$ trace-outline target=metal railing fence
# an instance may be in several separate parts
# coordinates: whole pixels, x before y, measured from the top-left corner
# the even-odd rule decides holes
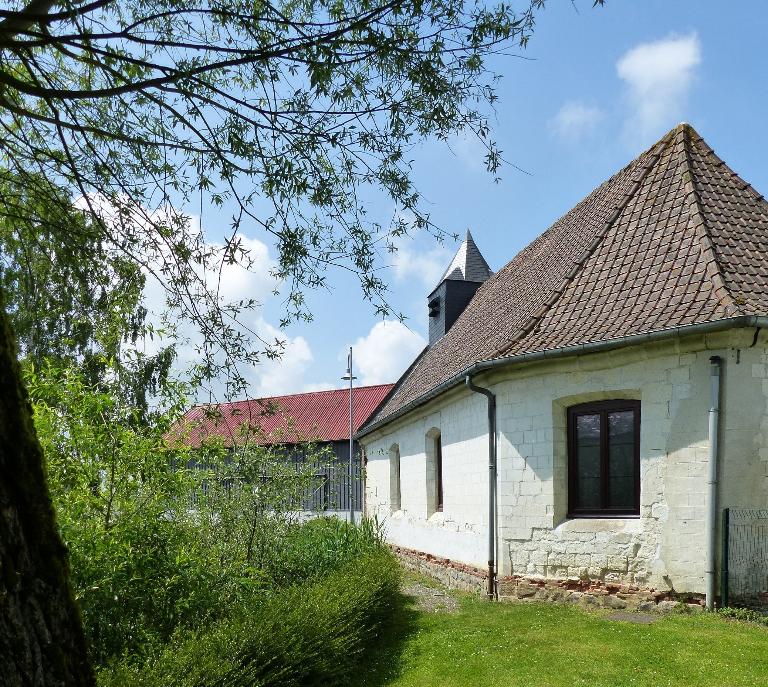
[[[302,452],[297,451],[284,459],[295,466],[297,474],[307,468],[315,470],[310,480],[305,479],[306,485],[290,504],[286,504],[286,508],[304,511],[349,511],[351,492],[353,496],[355,512],[362,510],[363,482],[359,454],[354,459],[352,484],[350,489],[349,467],[348,458],[336,456],[329,460],[317,460],[308,462]],[[226,491],[247,488],[254,488],[253,484],[230,476],[217,479],[217,484]],[[190,506],[196,507],[200,498],[205,498],[209,487],[207,479],[202,482],[199,492],[195,491],[190,494]],[[192,460],[188,466],[204,469],[208,466]],[[261,482],[275,478],[264,476]],[[289,479],[289,475],[283,475],[282,479]]]
[[[722,515],[722,530],[723,544],[721,574],[721,606],[733,605],[765,608],[768,604],[768,509],[725,508]]]

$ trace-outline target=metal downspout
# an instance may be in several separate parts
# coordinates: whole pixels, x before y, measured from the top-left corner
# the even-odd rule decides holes
[[[490,601],[496,598],[496,533],[497,511],[496,505],[497,501],[497,452],[496,429],[496,396],[489,390],[475,385],[472,381],[471,376],[467,374],[465,381],[467,388],[474,392],[486,396],[488,403],[489,466],[488,527],[488,561],[487,584],[487,596]]]
[[[710,386],[711,392],[709,416],[709,447],[707,485],[706,560],[705,572],[706,584],[706,610],[713,610],[715,603],[716,561],[717,541],[716,537],[717,525],[717,487],[720,417],[720,395],[722,364],[722,359],[718,356],[711,356],[710,360],[711,365],[710,376]]]

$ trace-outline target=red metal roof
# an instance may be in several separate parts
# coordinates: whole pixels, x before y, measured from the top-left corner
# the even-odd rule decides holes
[[[250,440],[263,444],[286,443],[295,443],[312,440],[323,441],[340,441],[349,439],[349,388],[263,398],[227,403],[195,406],[188,411],[173,434],[180,437],[185,434],[183,441],[196,447],[208,436],[220,436],[228,446],[236,443],[238,436],[243,436],[249,424],[253,433]],[[392,388],[392,383],[354,388],[353,397],[353,422],[355,433],[369,417]]]

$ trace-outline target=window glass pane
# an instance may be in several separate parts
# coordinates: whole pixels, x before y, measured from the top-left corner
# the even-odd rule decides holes
[[[601,473],[600,450],[600,414],[592,415],[577,415],[576,420],[576,449],[577,453],[576,470],[576,482],[577,494],[575,506],[580,509],[599,509],[601,505],[600,500],[600,477]]]
[[[608,412],[608,451],[609,455],[608,476],[608,508],[634,510],[638,507],[635,501],[635,441],[635,421],[634,410]]]

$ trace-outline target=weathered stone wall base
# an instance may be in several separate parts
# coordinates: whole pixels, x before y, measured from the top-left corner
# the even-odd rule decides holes
[[[686,610],[694,611],[701,610],[705,604],[701,595],[687,594],[683,595],[667,590],[659,590],[623,584],[607,584],[597,581],[576,578],[560,579],[549,579],[519,576],[498,578],[498,598],[507,601],[548,601],[609,608],[620,610],[634,610],[646,612],[667,612],[679,608],[682,603]],[[405,568],[430,577],[450,588],[484,594],[486,587],[486,572],[478,568],[429,554],[400,547],[392,547]]]
[[[478,568],[444,558],[402,547],[392,546],[393,550],[405,568],[434,579],[450,589],[457,589],[477,593],[484,593],[486,588],[486,574]]]

